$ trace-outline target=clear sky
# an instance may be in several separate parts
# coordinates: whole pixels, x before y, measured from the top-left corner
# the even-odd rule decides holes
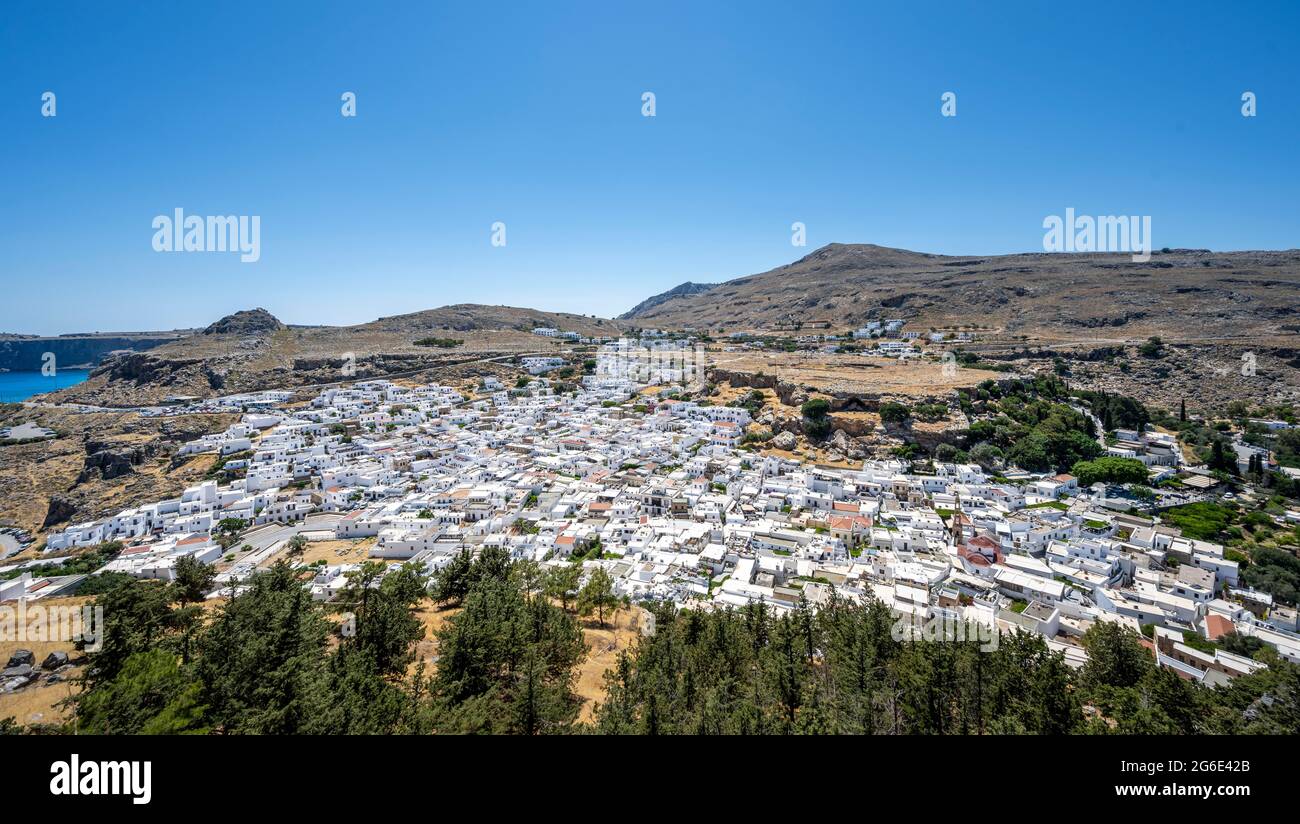
[[[1284,248],[1299,247],[1300,3],[735,3],[601,2],[583,3],[90,3],[8,2],[0,22],[0,330],[40,334],[200,326],[236,309],[264,306],[286,322],[345,324],[457,302],[497,303],[611,316],[683,280],[716,281],[767,270],[830,242],[868,242],[932,252],[990,254],[1042,250],[1043,217],[1074,207],[1080,214],[1151,215],[1155,247]],[[236,254],[155,253],[151,220],[178,207],[197,215],[258,215],[261,220],[261,260],[242,264]],[[1242,92],[1257,94],[1258,117],[1241,117]],[[791,247],[790,225],[807,225],[807,249]],[[357,117],[340,116],[344,91],[357,93]],[[957,94],[957,117],[941,117],[941,94]],[[489,243],[494,220],[507,224],[506,247]],[[56,92],[56,118],[40,116],[45,91]],[[641,116],[644,91],[656,94],[656,117]]]

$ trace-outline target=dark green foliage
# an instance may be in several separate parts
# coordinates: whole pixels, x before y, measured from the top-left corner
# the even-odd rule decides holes
[[[239,518],[222,518],[217,525],[217,531],[226,534],[235,534],[243,531],[248,526],[248,522]]]
[[[1208,541],[1222,541],[1225,530],[1237,521],[1237,513],[1231,508],[1221,504],[1212,502],[1197,502],[1167,509],[1161,515],[1162,521],[1179,528],[1186,537]]]
[[[113,588],[96,599],[96,606],[103,607],[104,619],[100,649],[92,657],[83,679],[90,689],[102,682],[116,678],[128,658],[135,653],[150,651],[165,640],[173,622],[167,589],[159,584],[132,579],[129,583]]]
[[[436,602],[459,604],[478,580],[486,576],[503,576],[510,563],[508,556],[504,550],[498,547],[485,547],[476,559],[471,549],[466,547],[456,554],[450,563],[435,574],[430,585],[430,593]]]
[[[1274,547],[1260,546],[1251,551],[1251,565],[1243,570],[1242,575],[1244,582],[1251,587],[1270,593],[1276,600],[1289,604],[1296,604],[1300,597],[1300,559],[1292,552]]]
[[[1093,460],[1079,462],[1073,465],[1070,471],[1077,479],[1080,486],[1090,486],[1096,483],[1143,483],[1147,481],[1148,471],[1144,463],[1136,459],[1113,457],[1099,457]]]
[[[78,705],[79,732],[97,734],[192,734],[208,732],[203,722],[205,708],[200,703],[201,686],[183,672],[174,655],[160,647],[144,652],[134,653],[125,660],[121,669],[113,678],[81,696]]]
[[[615,607],[618,600],[613,591],[613,581],[605,570],[601,567],[597,567],[592,573],[578,595],[578,611],[584,615],[590,615],[593,611],[597,614],[600,625],[604,626],[605,612]]]
[[[191,555],[186,555],[177,560],[174,571],[175,577],[171,585],[173,598],[182,605],[198,602],[212,589],[215,577],[215,571],[213,567],[196,559]]]
[[[418,346],[445,348],[453,348],[462,345],[464,341],[459,339],[432,337],[427,337],[415,341],[414,344]]]
[[[34,577],[91,574],[115,558],[124,547],[120,542],[106,542],[78,555],[70,560],[59,563],[38,564],[28,567],[17,567],[4,573],[0,573],[0,580],[11,579],[28,572]]]
[[[894,638],[895,615],[880,602],[860,603],[836,599],[814,615],[805,605],[777,618],[759,603],[740,610],[703,613],[658,609],[655,635],[643,639],[607,676],[607,700],[597,710],[598,730],[613,733],[969,733],[1003,731],[1054,733],[1070,732],[1083,721],[1078,704],[1068,688],[1070,673],[1058,654],[1050,653],[1041,638],[1027,635],[1005,636],[996,651],[981,651],[978,641],[899,641]]]
[[[978,419],[961,434],[961,446],[983,465],[991,467],[998,461],[990,449],[997,448],[1007,461],[1030,471],[1065,471],[1079,461],[1091,459],[1101,454],[1092,420],[1056,399],[1065,397],[1065,388],[1055,377],[1048,376],[1029,381],[1009,381],[1004,385],[989,381],[982,382],[973,392],[974,399],[963,403],[964,408]]]
[[[427,581],[414,567],[404,566],[384,576],[385,565],[371,562],[349,577],[349,586],[340,594],[338,607],[351,613],[353,623],[351,635],[346,637],[341,647],[349,653],[364,656],[371,670],[380,676],[397,676],[402,674],[412,659],[412,645],[424,637],[424,626],[413,613],[426,594]]]
[[[582,570],[581,566],[576,564],[551,567],[546,574],[544,581],[545,596],[560,601],[563,609],[567,610],[570,601],[577,593]]]
[[[97,574],[87,576],[76,588],[75,594],[79,596],[90,596],[99,595],[117,587],[127,584],[134,580],[134,577],[126,573],[118,572],[102,572]]]
[[[945,463],[954,463],[952,462],[965,463],[969,458],[969,454],[951,444],[945,443],[940,443],[935,448],[933,457],[936,462]]]
[[[484,732],[533,734],[561,732],[571,728],[581,703],[572,692],[574,669],[586,654],[581,630],[571,616],[539,594],[527,594],[514,575],[484,575],[477,579],[464,601],[463,610],[438,631],[439,667],[432,683],[437,729],[445,732],[472,733]]]
[[[901,424],[906,422],[911,417],[911,412],[907,406],[903,404],[890,401],[881,404],[879,408],[879,414],[883,422],[888,423]]]
[[[1080,431],[1036,431],[1012,445],[1007,453],[1008,460],[1018,466],[1029,471],[1042,472],[1054,470],[1062,471],[1079,462],[1099,454],[1101,449],[1095,440]]]
[[[1229,447],[1225,445],[1225,439],[1217,438],[1212,441],[1210,455],[1207,463],[1208,469],[1235,474],[1238,470],[1235,454]]]
[[[1138,643],[1137,634],[1120,624],[1102,621],[1094,624],[1084,636],[1083,645],[1088,653],[1089,659],[1082,672],[1082,681],[1091,687],[1131,687],[1137,684],[1154,662],[1150,653]]]
[[[1145,342],[1138,347],[1139,353],[1145,357],[1152,358],[1158,358],[1164,356],[1163,341],[1157,336],[1152,336]]]
[[[280,562],[264,573],[253,576],[247,583],[248,591],[222,605],[198,644],[197,668],[210,721],[215,728],[226,733],[292,734],[322,730],[315,727],[329,701],[326,687],[326,643],[331,627],[287,564]]]
[[[97,733],[507,733],[532,734],[574,732],[581,700],[573,693],[577,667],[587,652],[577,620],[545,594],[549,578],[532,562],[512,562],[499,550],[484,550],[457,579],[466,582],[460,610],[437,631],[438,663],[432,678],[412,656],[425,632],[416,612],[425,602],[425,581],[415,569],[363,565],[334,609],[348,613],[337,631],[293,569],[281,563],[242,582],[244,590],[199,621],[189,600],[202,586],[131,581],[99,595],[106,622],[103,649],[93,653],[76,706],[78,730]],[[641,637],[605,676],[607,693],[598,705],[593,730],[605,733],[798,733],[1295,733],[1300,730],[1300,669],[1278,659],[1272,650],[1229,635],[1220,644],[1268,662],[1270,667],[1212,690],[1158,667],[1136,633],[1115,623],[1097,622],[1082,639],[1090,662],[1077,672],[1037,634],[1005,634],[990,646],[979,635],[911,638],[896,631],[896,615],[880,602],[835,599],[814,613],[805,599],[781,615],[758,602],[741,609],[700,612],[655,606],[653,633]],[[606,588],[595,572],[578,603],[593,608]],[[1296,564],[1258,551],[1255,566],[1296,571]],[[0,732],[22,731],[13,723],[0,725]]]
[[[1099,392],[1085,391],[1076,391],[1074,396],[1085,402],[1096,417],[1103,421],[1103,427],[1108,431],[1118,428],[1133,429],[1141,431],[1151,422],[1151,412],[1138,401],[1130,397]]]
[[[751,390],[747,395],[728,404],[728,406],[745,408],[752,418],[757,418],[761,411],[765,403],[766,398],[764,392],[760,390]]]
[[[812,398],[801,405],[802,424],[805,435],[815,440],[822,439],[831,433],[831,422],[829,418],[830,403],[825,398]]]

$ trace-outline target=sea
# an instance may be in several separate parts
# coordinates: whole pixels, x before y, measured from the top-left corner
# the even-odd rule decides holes
[[[7,402],[11,403],[26,400],[34,395],[54,391],[72,386],[87,379],[90,369],[61,369],[54,375],[45,375],[38,371],[30,372],[0,372],[0,402]]]

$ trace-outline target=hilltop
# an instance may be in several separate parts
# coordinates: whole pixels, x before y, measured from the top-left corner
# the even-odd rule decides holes
[[[547,327],[576,332],[585,336],[603,336],[612,334],[619,326],[610,320],[575,314],[550,312],[500,305],[456,304],[438,308],[383,318],[351,328],[358,330],[392,332],[418,332],[434,330],[467,331],[511,331],[529,333],[535,328]]]
[[[494,360],[531,352],[551,354],[562,344],[531,332],[536,327],[550,327],[586,335],[616,336],[627,325],[608,319],[514,307],[461,304],[383,318],[352,326],[287,326],[265,309],[244,310],[224,317],[200,332],[175,339],[146,351],[118,351],[107,354],[85,382],[50,396],[54,400],[115,407],[156,404],[172,396],[205,397],[271,388],[286,388],[334,381],[414,374],[426,369],[485,368]],[[432,338],[453,343],[444,347],[419,343]]]
[[[688,281],[669,290],[646,299],[627,312],[617,317],[621,319],[635,319],[646,314],[652,309],[674,298],[685,297],[709,291],[720,284],[714,283],[695,283]]]
[[[1147,263],[1133,262],[1129,255],[1031,253],[995,256],[947,256],[872,245],[836,243],[825,246],[789,264],[762,273],[729,280],[706,290],[654,296],[622,317],[647,325],[717,331],[764,331],[824,320],[837,332],[884,316],[907,319],[911,328],[982,328],[992,336],[1050,342],[1122,342],[1157,335],[1170,342],[1293,336],[1300,328],[1300,250],[1229,252],[1178,249],[1156,252]]]
[[[224,317],[205,328],[203,334],[207,335],[218,334],[259,334],[278,331],[285,328],[284,324],[266,310],[260,307],[252,310],[243,310]]]

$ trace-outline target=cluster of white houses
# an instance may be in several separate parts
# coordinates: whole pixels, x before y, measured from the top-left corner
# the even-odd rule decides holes
[[[811,465],[741,447],[749,415],[743,408],[677,400],[672,389],[649,390],[615,366],[587,376],[576,394],[556,395],[544,377],[509,391],[494,380],[480,398],[465,398],[454,388],[371,381],[325,390],[307,405],[262,405],[222,434],[202,437],[181,451],[218,453],[231,480],[198,484],[176,498],[135,508],[49,536],[48,551],[120,540],[127,547],[104,569],[164,580],[184,554],[212,564],[227,556],[213,536],[223,519],[295,526],[314,513],[336,513],[331,538],[370,540],[371,556],[435,570],[464,548],[503,547],[515,558],[607,569],[621,595],[707,609],[764,602],[776,610],[792,609],[804,596],[815,606],[832,597],[880,599],[903,617],[954,619],[995,629],[1039,632],[1075,666],[1086,660],[1079,638],[1098,620],[1145,628],[1158,661],[1191,678],[1215,684],[1263,665],[1188,638],[1190,633],[1212,641],[1232,631],[1257,638],[1286,658],[1300,663],[1296,613],[1243,586],[1223,546],[1184,538],[1176,529],[1105,506],[1068,476],[1042,476],[1016,482],[995,479],[975,465],[937,464],[925,475],[898,461],[869,461],[850,469]],[[352,566],[323,564],[310,584],[314,596],[327,600],[342,587]],[[1161,466],[1166,445],[1133,435],[1111,449]],[[273,558],[275,547],[257,553],[257,561]]]

